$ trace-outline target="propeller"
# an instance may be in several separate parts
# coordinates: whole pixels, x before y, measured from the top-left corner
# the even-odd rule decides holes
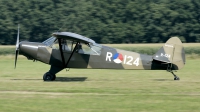
[[[15,58],[15,69],[16,67],[17,59],[19,52],[19,31],[20,25],[18,23],[18,32],[17,36],[16,45]]]

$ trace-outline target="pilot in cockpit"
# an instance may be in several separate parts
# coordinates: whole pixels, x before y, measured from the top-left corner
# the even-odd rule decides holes
[[[62,49],[65,51],[70,51],[70,50],[67,44],[66,40],[63,40],[61,41],[62,45]]]
[[[77,46],[77,48],[76,52],[83,54],[84,54],[84,51],[83,51],[81,43],[80,42]]]

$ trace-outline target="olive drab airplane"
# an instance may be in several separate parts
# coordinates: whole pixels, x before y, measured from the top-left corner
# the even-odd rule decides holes
[[[166,70],[174,75],[174,80],[179,80],[179,77],[174,74],[173,71],[181,69],[185,64],[185,54],[184,49],[181,42],[179,38],[175,37],[170,38],[154,55],[149,55],[117,49],[110,47],[98,44],[93,40],[75,33],[67,32],[57,32],[53,33],[51,37],[41,43],[35,42],[29,42],[23,41],[19,43],[19,25],[18,28],[18,32],[16,45],[15,64],[16,69],[17,58],[18,54],[22,54],[31,60],[37,60],[46,64],[51,65],[50,70],[43,75],[43,81],[52,81],[56,79],[56,73],[66,68],[75,68],[106,69],[121,69],[144,70]]]

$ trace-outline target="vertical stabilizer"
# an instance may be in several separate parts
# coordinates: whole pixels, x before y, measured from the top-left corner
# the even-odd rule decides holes
[[[185,64],[185,54],[184,49],[182,45],[182,43],[178,37],[173,37],[169,39],[160,49],[153,57],[153,59],[158,61],[165,62],[171,64],[173,64],[173,69],[177,70],[182,68]]]

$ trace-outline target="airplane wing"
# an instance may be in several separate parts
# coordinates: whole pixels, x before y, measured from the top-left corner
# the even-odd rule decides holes
[[[86,43],[90,43],[95,44],[95,41],[93,40],[78,34],[69,32],[55,32],[57,33],[53,33],[52,35],[57,38],[64,38],[70,40],[74,40],[80,42]]]

